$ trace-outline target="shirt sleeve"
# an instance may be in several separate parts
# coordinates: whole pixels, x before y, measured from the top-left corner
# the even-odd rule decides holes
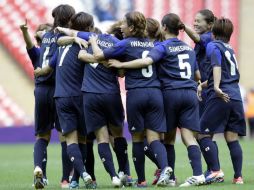
[[[89,36],[93,33],[89,32],[78,32],[77,35],[77,37],[81,38],[87,41],[89,40]]]
[[[200,40],[199,44],[200,44],[204,47],[206,48],[207,44],[212,41],[212,38],[211,33],[206,33],[201,35],[200,36]]]
[[[208,58],[209,60],[210,58],[211,64],[213,67],[216,66],[221,66],[221,62],[222,56],[220,51],[213,43],[209,43],[207,47],[206,53]]]
[[[198,71],[199,69],[199,67],[197,61],[195,62],[194,71]]]
[[[114,45],[114,46],[110,48],[104,49],[104,51],[103,51],[105,59],[116,58],[124,55],[127,45],[126,46],[127,42],[126,40],[121,40],[123,41],[120,41]]]
[[[157,62],[165,56],[165,50],[164,46],[160,44],[160,45],[155,46],[149,53],[147,57],[149,57],[154,61],[152,62]]]
[[[56,50],[55,52],[51,59],[50,58],[49,66],[54,69],[55,69],[56,65],[57,65],[57,61],[58,55],[59,50],[57,48],[57,52]]]
[[[35,68],[39,65],[37,65],[40,55],[40,48],[38,48],[34,46],[30,49],[27,49],[27,52],[34,68]]]

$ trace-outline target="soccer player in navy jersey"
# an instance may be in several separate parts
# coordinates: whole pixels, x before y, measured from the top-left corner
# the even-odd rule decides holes
[[[144,165],[145,158],[144,151],[144,136],[146,133],[147,140],[162,170],[160,177],[157,183],[158,186],[166,186],[172,170],[171,168],[167,166],[167,160],[165,147],[163,145],[160,141],[160,133],[165,131],[166,128],[162,96],[160,89],[160,83],[156,75],[155,66],[152,65],[146,68],[126,70],[125,75],[125,82],[127,91],[127,119],[133,142],[133,159],[136,172],[138,176],[138,180],[137,187],[145,187],[147,186],[145,178]],[[154,45],[149,39],[145,37],[146,20],[143,14],[139,12],[130,12],[125,15],[123,23],[121,26],[121,30],[125,39],[119,42],[112,47],[102,50],[99,48],[96,42],[96,37],[89,38],[90,40],[95,58],[99,60],[114,58],[120,59],[122,61],[128,61],[142,57],[145,57]]]
[[[164,139],[166,146],[173,141],[175,136],[176,128],[180,127],[181,134],[183,142],[186,146],[188,151],[188,155],[193,171],[193,176],[189,178],[180,186],[183,187],[203,184],[205,181],[204,175],[202,174],[201,155],[199,148],[195,139],[195,132],[200,131],[199,122],[199,111],[198,100],[196,96],[196,84],[195,80],[199,80],[200,74],[197,66],[195,53],[193,49],[183,42],[178,39],[179,30],[183,29],[183,25],[177,15],[172,13],[164,16],[161,23],[162,25],[162,30],[166,40],[153,48],[148,54],[146,58],[136,60],[128,62],[119,62],[115,60],[110,60],[110,65],[119,68],[138,68],[156,64],[152,64],[157,62],[158,70],[158,76],[162,83],[162,87],[165,110],[167,122],[167,132],[164,136]],[[175,186],[175,181],[172,179],[168,181],[168,185]]]
[[[201,88],[207,86],[208,94],[207,104],[200,122],[202,135],[200,135],[201,140],[205,139],[205,146],[209,148],[209,158],[210,168],[212,172],[206,179],[209,183],[213,181],[219,173],[220,169],[218,157],[218,152],[212,141],[213,134],[219,133],[223,133],[229,149],[234,171],[233,183],[238,184],[243,184],[242,171],[242,150],[238,140],[239,136],[245,136],[246,132],[246,126],[241,96],[239,86],[238,84],[240,76],[234,51],[229,44],[230,38],[233,31],[233,24],[228,18],[221,18],[215,21],[212,31],[215,40],[211,42],[207,45],[206,52],[207,56],[210,61],[208,80],[200,85]]]
[[[56,63],[53,59],[50,63],[50,65],[47,69],[56,67],[56,87],[54,96],[56,103],[56,107],[63,134],[65,136],[67,143],[67,151],[71,161],[73,162],[74,168],[75,170],[84,181],[87,188],[95,188],[94,184],[91,177],[85,170],[84,164],[86,156],[85,136],[87,135],[85,123],[83,107],[83,99],[81,89],[84,71],[84,65],[78,59],[78,54],[80,50],[80,46],[75,43],[65,46],[59,47],[59,51],[54,55],[54,59],[58,61]],[[80,12],[73,16],[70,21],[70,28],[77,30],[84,31],[88,31],[92,30],[94,25],[92,16],[84,12]],[[40,70],[36,70],[35,73],[38,75],[44,74],[45,68]],[[75,188],[79,187],[77,182],[75,187],[70,185],[71,188]]]
[[[53,99],[55,81],[54,80],[54,72],[50,75],[45,77],[40,77],[35,80],[36,87],[35,90],[35,128],[36,142],[34,146],[34,183],[35,189],[44,188],[43,177],[43,173],[41,169],[47,153],[47,147],[50,139],[51,133],[51,129],[55,126],[61,132],[60,126],[57,121],[56,116],[55,109],[55,105]],[[38,65],[35,67],[43,67],[48,64],[56,49],[57,48],[56,41],[57,36],[53,33],[53,29],[52,31],[47,32],[42,36],[39,37],[43,40],[41,42],[40,51],[36,50],[35,52],[35,57],[38,56]],[[52,14],[54,21],[53,28],[59,25],[62,26],[66,26],[70,18],[75,12],[72,6],[66,5],[60,5],[53,10]],[[67,159],[63,160],[63,166],[66,170],[66,163],[68,162],[68,157],[64,157]],[[67,176],[67,180],[71,169],[69,169]],[[63,153],[67,151],[62,149]],[[69,167],[72,168],[71,163]]]
[[[195,43],[195,47],[194,49],[196,53],[197,61],[201,75],[201,82],[203,82],[207,80],[208,76],[208,69],[210,64],[209,61],[206,56],[206,50],[207,44],[213,40],[212,38],[212,34],[211,30],[214,22],[216,18],[215,17],[212,11],[211,11],[207,9],[199,10],[195,17],[194,26],[194,31],[190,28],[186,26],[185,27],[184,29],[186,33]],[[200,111],[200,118],[202,114],[203,114],[207,98],[207,91],[208,90],[204,89],[201,94],[202,99],[199,103],[200,107],[199,113]],[[202,140],[201,142],[199,142],[203,156],[204,156],[206,163],[208,159],[209,161],[208,154],[205,153],[209,151],[209,150],[204,144]],[[219,175],[215,180],[215,182],[223,182],[224,180],[224,174],[221,170]],[[205,173],[205,177],[210,175],[211,171],[210,173],[209,167]],[[216,148],[218,149],[216,142],[214,141]],[[209,165],[208,163],[207,166]]]
[[[32,64],[35,70],[39,65],[39,60],[40,50],[41,40],[37,35],[37,33],[41,33],[42,32],[44,33],[52,29],[52,25],[48,24],[49,23],[39,25],[36,30],[35,34],[34,38],[35,37],[38,47],[36,47],[32,40],[28,30],[27,20],[25,20],[25,24],[20,25],[20,28],[22,32],[24,40],[25,40],[27,52],[31,60]],[[42,165],[42,170],[44,175],[43,177],[43,181],[46,186],[48,183],[47,175],[46,175],[47,157],[47,152],[45,152]],[[36,82],[35,81],[35,91],[37,87]],[[37,119],[36,117],[35,119]]]

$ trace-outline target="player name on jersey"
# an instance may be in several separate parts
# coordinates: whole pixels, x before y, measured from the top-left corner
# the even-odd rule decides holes
[[[170,52],[175,52],[188,51],[192,51],[193,49],[191,47],[187,46],[170,46],[169,48]]]
[[[56,39],[54,38],[43,38],[42,43],[47,44],[56,43]]]
[[[103,47],[108,48],[112,47],[114,44],[106,41],[97,40],[97,44]]]
[[[154,43],[153,42],[149,42],[145,41],[147,42],[137,41],[131,41],[131,47],[154,47]]]

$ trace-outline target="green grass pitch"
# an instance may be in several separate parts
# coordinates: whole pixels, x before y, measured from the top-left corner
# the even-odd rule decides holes
[[[19,189],[26,190],[33,189],[32,185],[33,179],[33,144],[22,144],[20,145],[0,145],[0,190],[15,190]],[[241,141],[244,156],[243,169],[243,173],[245,184],[243,185],[235,185],[231,184],[233,173],[233,171],[228,149],[225,142],[222,140],[218,141],[221,165],[225,175],[225,182],[221,184],[215,184],[197,187],[192,187],[187,189],[210,190],[254,190],[254,141],[246,140]],[[49,181],[49,185],[45,188],[51,190],[56,190],[60,189],[59,183],[61,175],[61,167],[60,144],[50,144],[48,150],[48,163],[47,174]],[[179,142],[177,142],[175,147],[176,151],[176,166],[175,170],[178,181],[178,184],[183,182],[188,177],[192,175],[191,168],[188,161],[186,148]],[[98,189],[110,189],[111,180],[105,171],[97,153],[97,147],[95,143],[95,149],[96,163],[95,168],[98,186]],[[146,160],[146,177],[150,187],[146,189],[154,189],[151,184],[155,167],[147,158]],[[130,160],[131,168],[134,179],[136,176],[133,165],[132,160]],[[129,157],[131,157],[131,147],[129,144]],[[171,189],[177,189],[178,187],[173,188],[171,187],[167,187]],[[205,170],[205,164],[203,164],[203,170]],[[125,188],[128,189],[135,189],[133,188]]]

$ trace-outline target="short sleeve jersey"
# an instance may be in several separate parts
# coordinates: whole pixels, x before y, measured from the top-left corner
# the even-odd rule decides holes
[[[201,76],[201,81],[203,82],[207,80],[208,78],[209,67],[210,63],[206,56],[206,50],[207,44],[213,40],[212,37],[212,31],[211,33],[210,31],[200,35],[200,42],[196,43],[194,49],[196,53],[197,62],[198,64]]]
[[[167,90],[186,88],[196,89],[197,84],[194,80],[195,72],[198,68],[196,61],[195,51],[189,46],[183,42],[176,38],[172,38],[163,42],[159,45],[152,49],[148,55],[158,66],[158,74],[159,78],[162,83],[162,89]]]
[[[229,95],[230,99],[242,101],[239,86],[238,84],[240,76],[238,69],[237,61],[235,55],[234,51],[230,45],[221,41],[216,40],[212,42],[210,42],[207,46],[207,56],[211,63],[209,68],[208,87],[209,98],[213,98],[217,97],[213,89],[214,88],[213,69],[216,66],[221,67],[221,77],[220,86],[221,90]]]
[[[40,50],[39,67],[43,68],[44,67],[49,64],[50,61],[54,54],[57,50],[58,46],[56,42],[60,34],[55,34],[52,32],[46,32],[42,38],[42,41]],[[51,74],[45,76],[41,76],[35,81],[39,84],[55,85],[55,72],[52,72]]]
[[[81,90],[85,92],[98,93],[104,93],[111,94],[118,93],[120,92],[117,73],[117,69],[105,67],[103,64],[95,63],[90,63],[85,65],[84,70],[84,76]],[[99,47],[103,50],[110,48],[119,41],[118,39],[111,35],[107,34],[99,34],[98,36],[97,43]],[[78,32],[77,36],[83,39],[88,40],[91,35],[95,35],[94,33],[88,32]],[[93,53],[91,47],[88,48],[88,53]]]
[[[149,40],[150,39],[144,38],[129,37],[119,42],[112,47],[104,50],[103,52],[106,59],[110,59],[112,58],[117,59],[124,62],[125,61],[131,61],[137,59],[146,57],[150,50],[154,47],[154,43]],[[153,64],[149,66],[144,68],[138,69],[126,69],[125,76],[125,86],[127,90],[138,88],[160,88],[160,83],[157,77],[155,64]]]
[[[78,58],[78,54],[80,50],[80,47],[76,44],[70,44],[72,45],[63,46],[58,48],[58,52],[56,66],[55,64],[56,70],[56,85],[54,97],[67,97],[78,96],[82,95],[81,90],[82,83],[83,77],[83,70],[84,65]],[[50,62],[50,66],[53,67],[53,66]]]

